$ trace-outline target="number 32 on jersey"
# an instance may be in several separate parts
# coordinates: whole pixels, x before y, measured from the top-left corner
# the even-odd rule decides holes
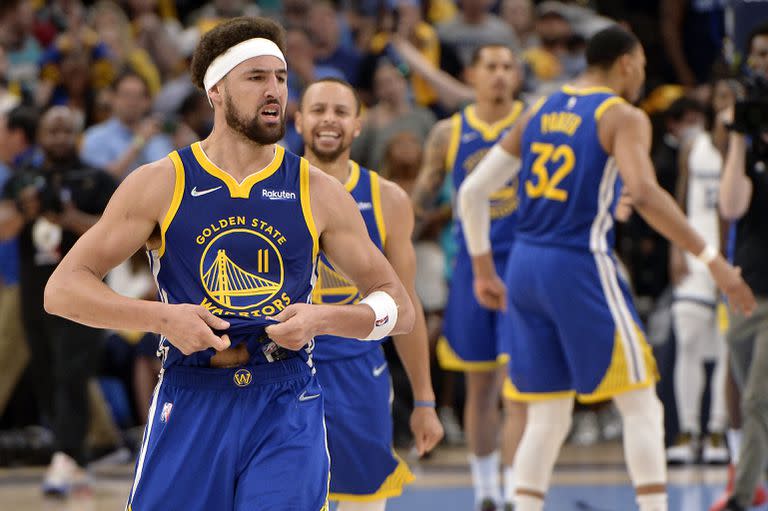
[[[572,148],[568,145],[555,145],[547,143],[533,142],[529,150],[537,156],[532,166],[532,177],[525,182],[525,189],[529,198],[543,198],[561,202],[568,201],[568,191],[558,187],[573,169],[575,162],[575,156]]]

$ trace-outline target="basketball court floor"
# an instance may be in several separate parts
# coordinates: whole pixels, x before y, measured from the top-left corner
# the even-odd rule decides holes
[[[607,443],[589,447],[566,446],[561,456],[545,506],[545,511],[630,511],[635,509],[632,491],[623,463],[622,449],[620,443]],[[133,465],[110,466],[94,470],[96,483],[93,495],[73,497],[65,501],[43,499],[39,492],[42,468],[0,469],[0,511],[119,511],[123,509],[131,481]],[[430,459],[419,463],[409,462],[417,478],[416,482],[407,488],[403,496],[390,501],[387,511],[472,511],[472,498],[471,483],[464,449],[442,447]],[[696,467],[670,468],[670,511],[707,511],[710,503],[723,491],[726,475],[725,467]],[[767,505],[758,511],[768,511]]]

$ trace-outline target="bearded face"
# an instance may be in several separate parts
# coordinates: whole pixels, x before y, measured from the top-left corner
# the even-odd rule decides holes
[[[285,136],[285,113],[279,101],[275,98],[270,98],[261,103],[253,114],[241,113],[228,93],[225,98],[225,120],[231,129],[257,144],[268,145],[279,141]]]

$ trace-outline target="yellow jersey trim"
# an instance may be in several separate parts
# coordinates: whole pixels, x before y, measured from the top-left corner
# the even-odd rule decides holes
[[[570,85],[564,85],[561,90],[567,94],[573,95],[577,95],[581,96],[602,93],[610,93],[615,94],[614,90],[608,87],[601,86],[597,86],[584,88],[576,88]]]
[[[305,159],[301,157],[300,164],[300,197],[302,210],[305,222],[313,240],[313,251],[312,262],[316,261],[319,251],[319,238],[311,209],[310,192],[310,173],[309,162]]]
[[[248,176],[241,182],[239,182],[227,172],[215,165],[208,157],[203,150],[199,141],[191,145],[191,149],[197,161],[203,168],[208,173],[224,182],[230,192],[231,197],[236,198],[248,198],[251,190],[254,185],[274,174],[282,164],[284,156],[284,148],[279,145],[275,145],[275,153],[271,162],[264,168]]]
[[[358,163],[351,160],[349,162],[350,169],[350,173],[344,185],[345,189],[350,193],[354,190],[358,183],[360,175],[360,168]]]
[[[602,116],[610,107],[618,104],[625,103],[624,99],[618,96],[614,96],[603,101],[598,107],[595,111],[594,116],[596,121],[599,121]]]
[[[547,96],[542,96],[544,97],[539,98],[531,107],[529,110],[531,116],[535,115],[540,109],[548,98]]]
[[[509,360],[508,354],[499,354],[495,360],[483,361],[467,361],[462,359],[451,347],[447,339],[441,335],[436,348],[436,353],[439,364],[442,369],[446,370],[462,372],[473,372],[477,371],[484,372],[494,371],[501,367],[505,366]]]
[[[399,457],[393,450],[393,456],[398,460],[398,464],[392,473],[387,477],[379,488],[372,494],[354,494],[330,493],[329,500],[334,501],[368,502],[400,496],[405,485],[412,483],[415,479],[406,462]]]
[[[185,188],[185,174],[183,164],[177,151],[175,151],[169,154],[169,157],[173,163],[175,171],[175,180],[173,197],[168,210],[160,226],[161,244],[158,251],[158,257],[162,257],[165,251],[166,245],[166,233],[180,206]]]
[[[451,133],[448,148],[446,154],[445,168],[446,172],[451,172],[455,164],[458,151],[461,133],[461,117],[460,113],[456,113],[451,118]]]
[[[467,122],[471,127],[480,133],[485,141],[493,141],[497,140],[501,132],[516,121],[523,109],[523,104],[519,101],[514,101],[511,110],[508,115],[496,122],[491,124],[486,123],[477,117],[475,105],[470,105],[466,107],[464,111]]]
[[[374,215],[382,245],[382,249],[386,244],[386,239],[387,233],[383,213],[379,177],[378,173],[369,170],[372,203]]]

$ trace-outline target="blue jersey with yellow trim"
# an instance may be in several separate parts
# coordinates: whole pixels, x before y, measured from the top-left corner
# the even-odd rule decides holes
[[[278,313],[291,303],[308,302],[315,278],[318,242],[310,207],[309,188],[309,165],[307,161],[275,145],[275,157],[269,165],[239,183],[209,160],[199,142],[170,154],[176,170],[175,190],[169,211],[161,226],[161,247],[150,252],[151,267],[156,279],[161,301],[173,304],[185,303],[199,304],[231,323],[228,332],[233,345],[245,343],[251,356],[250,363],[263,363],[278,358],[295,357],[296,353],[280,349],[264,336],[264,327],[271,323],[268,317]],[[162,337],[160,347],[164,357],[164,366],[179,365],[207,366],[214,353],[213,348],[186,356]],[[309,348],[301,354],[308,357]]]
[[[517,231],[518,239],[535,243],[569,247],[610,254],[614,242],[613,213],[621,183],[614,160],[601,146],[598,135],[598,120],[608,107],[623,100],[608,88],[598,87],[580,90],[567,86],[560,91],[542,100],[532,108],[534,112],[525,129],[522,138],[523,153],[519,179],[521,184]]]
[[[454,114],[451,119],[452,131],[446,162],[446,168],[450,175],[454,195],[466,177],[496,142],[502,138],[518,118],[523,109],[523,104],[515,100],[509,115],[490,126],[477,118],[474,105],[469,105],[461,112]],[[517,179],[513,179],[503,188],[491,195],[491,222],[490,239],[494,251],[509,250],[514,237],[516,218],[515,213],[518,207],[517,186]],[[454,222],[454,230],[459,250],[467,252],[460,222],[457,218]]]
[[[383,251],[386,239],[386,231],[382,210],[379,177],[377,173],[350,161],[351,172],[345,186],[356,202],[366,225],[370,238],[377,247]],[[337,272],[321,251],[318,267],[318,278],[312,294],[312,303],[339,304],[354,304],[362,299],[356,287],[342,275]],[[313,352],[313,358],[319,361],[341,359],[359,356],[379,346],[384,341],[362,341],[329,335],[315,337],[315,346]]]

